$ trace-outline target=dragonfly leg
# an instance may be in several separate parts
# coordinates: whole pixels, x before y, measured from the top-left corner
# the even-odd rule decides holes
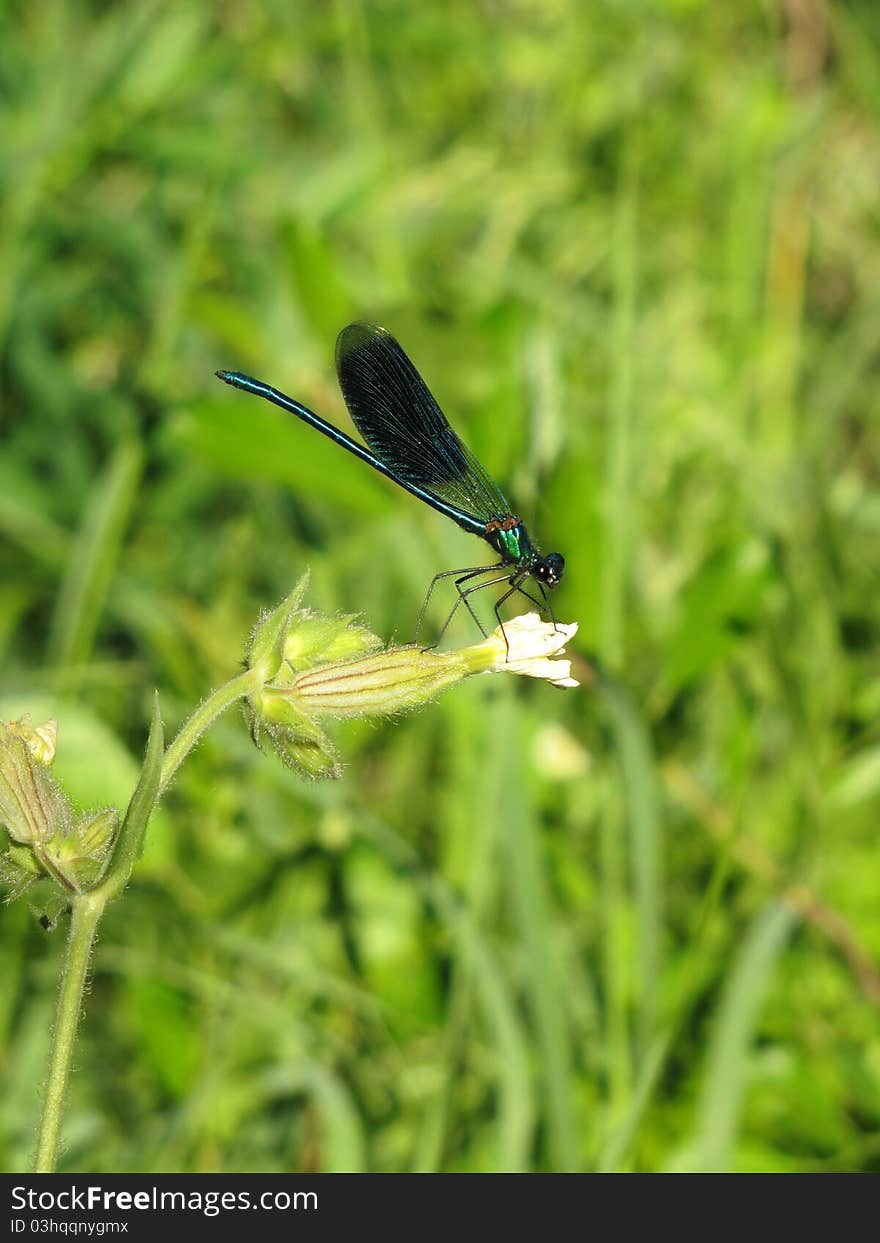
[[[548,614],[556,632],[559,633],[559,627],[549,598],[543,584],[538,580],[537,585],[542,597],[542,601],[538,601],[534,595],[527,591],[521,586],[522,577],[516,583],[511,578],[512,589],[504,595],[498,603],[499,607],[509,596],[515,592],[521,595],[537,606],[542,611]]]
[[[445,621],[437,641],[438,645],[460,605],[464,604],[478,628],[481,634],[485,638],[487,633],[472,607],[468,599],[470,595],[496,583],[510,581],[506,575],[478,584],[463,591],[461,585],[475,574],[466,574],[455,582],[459,597]],[[488,568],[497,569],[497,565]]]
[[[541,592],[544,607],[549,614],[550,619],[553,624],[555,632],[559,633],[559,627],[549,598],[543,584],[539,580],[538,585]],[[528,596],[529,600],[534,597]],[[521,594],[529,594],[524,592]]]
[[[522,594],[537,604],[533,597],[522,589],[521,584],[528,571],[520,571],[506,580],[510,585],[509,590],[496,602],[494,611],[506,644],[506,659],[509,659],[509,646],[503,621],[500,615],[500,607],[510,596],[516,593]]]
[[[469,573],[456,580],[456,586],[459,597],[443,625],[437,643],[441,641],[445,632],[462,602],[467,609],[484,638],[486,637],[486,631],[470,604],[468,597],[475,592],[482,590],[497,583],[510,581],[509,575],[503,575],[471,587],[466,590],[462,590],[461,584],[471,577],[475,577],[475,573]],[[499,569],[497,564],[488,569]]]
[[[522,570],[510,575],[504,575],[477,585],[461,593],[459,583],[465,580],[457,580],[456,585],[459,589],[461,601],[457,603],[444,626],[444,632],[460,602],[463,602],[474,617],[482,633],[486,634],[469,604],[467,597],[477,591],[500,582],[509,583],[509,589],[497,602],[494,609],[497,621],[505,640],[507,655],[509,659],[509,644],[500,611],[501,605],[512,595],[516,593],[521,595],[537,606],[540,610],[548,612],[555,629],[559,630],[552,608],[542,583],[538,583],[544,603],[539,601],[521,586],[529,571]]]
[[[549,598],[543,584],[539,581],[537,584],[542,596],[542,602],[539,601],[522,587],[518,585],[514,588],[517,592],[536,605],[540,609],[548,614],[556,632],[559,632],[559,627]]]
[[[486,631],[477,617],[468,599],[469,596],[488,587],[502,582],[509,583],[511,580],[509,575],[503,575],[475,585],[462,592],[460,584],[466,580],[460,579],[455,581],[459,592],[460,600],[456,604],[455,609],[460,602],[465,605],[484,637],[487,637]],[[491,568],[497,569],[497,565]]]
[[[435,587],[439,580],[455,576],[459,576],[456,580],[456,587],[459,597],[451,613],[445,622],[439,638],[436,642],[422,650],[430,650],[438,645],[448,624],[461,601],[461,595],[460,584],[475,576],[496,570],[499,566],[495,563],[489,566],[469,567],[444,571],[436,574],[430,584],[419,614],[413,642],[417,643],[427,608]]]
[[[541,587],[543,598],[543,602],[539,601],[521,586],[517,583],[511,589],[502,599],[499,604],[508,598],[509,595],[516,593],[521,595],[537,606],[542,612],[550,611],[552,620],[552,611],[546,595]]]
[[[509,645],[500,612],[501,605],[514,593],[521,594],[542,611],[548,612],[555,627],[556,621],[553,611],[542,584],[538,584],[543,600],[539,601],[522,587],[528,572],[519,569],[512,574],[503,574],[463,590],[463,584],[471,579],[501,568],[497,563],[492,565],[459,570],[444,571],[434,576],[419,615],[416,630],[416,642],[421,628],[427,606],[437,582],[441,579],[458,575],[455,582],[458,598],[443,625],[436,642],[423,650],[431,650],[439,644],[460,606],[464,604],[484,638],[487,633],[469,602],[469,596],[490,586],[500,583],[508,583],[509,589],[497,602],[494,609],[497,621],[504,637],[509,658]]]

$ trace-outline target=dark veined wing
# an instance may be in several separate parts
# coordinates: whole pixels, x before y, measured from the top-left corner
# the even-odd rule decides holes
[[[380,326],[353,323],[341,331],[336,344],[336,366],[342,392],[352,419],[371,450],[405,483],[415,485],[435,497],[483,521],[503,517],[512,512],[503,493],[450,426],[425,383],[395,338]]]

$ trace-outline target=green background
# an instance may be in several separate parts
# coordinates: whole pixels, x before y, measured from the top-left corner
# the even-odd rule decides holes
[[[880,534],[880,14],[872,0],[451,2],[159,2],[118,5],[33,1],[4,7],[0,32],[0,329],[3,441],[0,462],[0,715],[59,719],[58,774],[80,806],[125,805],[136,776],[156,686],[169,736],[206,692],[238,671],[252,622],[311,566],[310,606],[359,613],[377,634],[407,640],[432,573],[481,558],[481,545],[298,423],[213,379],[215,367],[249,369],[349,428],[331,366],[335,333],[352,318],[381,321],[398,336],[464,437],[515,500],[540,545],[568,558],[556,613],[578,623],[575,692],[510,678],[474,678],[417,715],[335,730],[347,766],[341,782],[308,785],[253,748],[238,712],[225,716],[184,767],[152,825],[147,856],[102,927],[72,1081],[63,1165],[70,1170],[284,1170],[877,1169],[880,1165],[880,703],[878,538]],[[24,1168],[32,1147],[65,931],[42,932],[26,899],[2,910],[0,1150],[4,1169]],[[591,653],[616,675],[604,689],[588,678]],[[447,641],[473,640],[463,617]]]

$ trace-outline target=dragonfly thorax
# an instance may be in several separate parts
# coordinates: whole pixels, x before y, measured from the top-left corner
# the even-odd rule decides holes
[[[503,563],[512,565],[527,566],[537,555],[524,524],[516,515],[508,515],[501,519],[494,518],[487,524],[485,537],[501,558]]]
[[[492,519],[487,525],[485,538],[498,553],[504,564],[520,567],[546,588],[556,587],[562,577],[565,563],[562,555],[555,552],[542,556],[534,547],[524,523],[514,515],[509,515],[502,519]]]

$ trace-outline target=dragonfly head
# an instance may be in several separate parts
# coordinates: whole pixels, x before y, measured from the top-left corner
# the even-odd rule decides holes
[[[554,552],[538,559],[531,571],[534,578],[545,587],[552,588],[558,585],[562,578],[565,565],[564,557],[559,552]]]

